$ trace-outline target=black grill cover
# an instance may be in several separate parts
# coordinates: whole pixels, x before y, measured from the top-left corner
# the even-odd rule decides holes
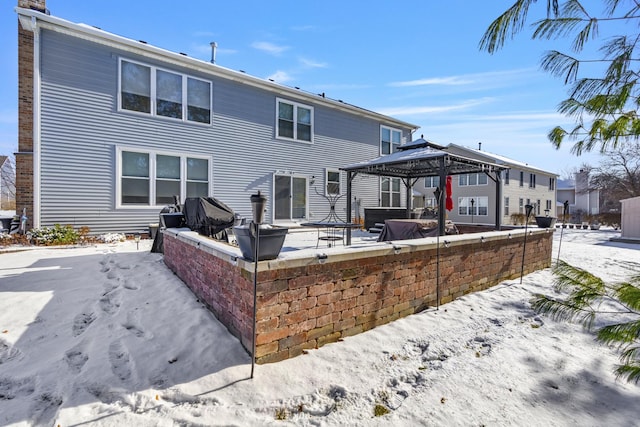
[[[186,198],[183,208],[186,226],[202,235],[208,236],[222,240],[227,240],[226,229],[234,225],[235,218],[233,210],[217,199],[210,197],[199,197],[195,198]]]

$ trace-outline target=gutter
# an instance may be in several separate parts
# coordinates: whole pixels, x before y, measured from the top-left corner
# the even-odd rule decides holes
[[[324,105],[336,109],[399,127],[407,128],[414,132],[419,126],[352,105],[296,89],[230,69],[205,61],[193,58],[141,42],[113,34],[89,25],[75,23],[30,9],[16,7],[15,10],[21,22],[28,17],[34,22],[33,26],[35,30],[35,18],[41,23],[37,27],[61,33],[116,49],[151,58],[160,61],[244,84],[296,99]]]

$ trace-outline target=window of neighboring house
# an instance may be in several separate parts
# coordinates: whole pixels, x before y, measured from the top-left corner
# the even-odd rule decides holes
[[[399,130],[383,126],[381,126],[381,137],[380,154],[385,155],[390,154],[396,152],[397,148],[401,143],[402,132]]]
[[[522,171],[520,171],[519,182],[519,186],[522,187],[524,186],[524,172]]]
[[[487,175],[483,173],[475,173],[471,174],[465,174],[459,175],[459,186],[470,186],[487,185],[488,181],[487,180]]]
[[[548,189],[551,190],[555,190],[555,178],[550,177],[549,180],[549,184]]]
[[[504,216],[509,216],[509,197],[504,197]]]
[[[488,197],[458,197],[458,211],[459,215],[464,216],[488,216]],[[473,203],[470,202],[473,200]]]
[[[523,198],[519,198],[519,213],[524,213],[524,202]]]
[[[128,60],[120,59],[120,98],[119,109],[122,110],[148,114],[159,117],[165,117],[183,121],[211,124],[211,82]]]
[[[435,176],[431,177],[426,177],[425,180],[425,187],[428,188],[439,188],[440,178],[439,176]]]
[[[550,211],[551,211],[552,207],[552,201],[550,200],[546,200],[546,206],[545,210]]]
[[[507,168],[504,172],[504,183],[505,185],[509,185],[510,174],[510,170],[508,169]]]
[[[437,206],[437,201],[435,197],[425,197],[424,202],[425,200],[425,208],[430,208],[435,209]]]
[[[541,201],[539,198],[536,203],[536,214],[539,215],[540,215],[541,211]]]
[[[313,107],[286,100],[277,99],[277,137],[307,142],[312,142],[313,132]]]
[[[401,207],[400,201],[401,197],[400,190],[400,178],[381,178],[381,207]]]
[[[535,188],[536,186],[536,174],[530,173],[529,182],[529,188]]]
[[[209,197],[210,180],[209,165],[209,158],[169,153],[159,153],[147,151],[123,149],[119,148],[117,160],[120,174],[117,178],[119,199],[115,205],[120,206],[160,206],[174,203],[174,196],[178,196],[182,200],[187,197]]]
[[[341,194],[340,181],[340,172],[337,170],[326,169],[326,184],[325,195],[337,195]]]

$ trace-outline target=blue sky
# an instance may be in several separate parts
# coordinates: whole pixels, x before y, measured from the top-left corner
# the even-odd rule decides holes
[[[481,142],[483,150],[509,157],[536,167],[563,175],[585,163],[595,165],[600,161],[597,154],[577,156],[570,153],[570,142],[558,151],[552,147],[545,134],[556,125],[566,125],[572,123],[556,112],[558,103],[568,95],[562,82],[538,69],[543,51],[554,48],[565,51],[566,41],[532,41],[528,32],[521,34],[494,55],[479,51],[478,44],[488,24],[512,4],[513,0],[473,1],[464,0],[434,1],[331,0],[315,1],[222,1],[192,0],[188,2],[128,1],[47,0],[47,6],[52,15],[74,22],[90,24],[116,34],[208,61],[211,56],[210,41],[218,42],[217,59],[218,65],[306,90],[395,117],[420,126],[414,138],[424,137],[440,144],[453,143],[474,148]],[[0,11],[0,154],[9,154],[17,150],[17,19],[14,8],[18,1],[3,1]]]

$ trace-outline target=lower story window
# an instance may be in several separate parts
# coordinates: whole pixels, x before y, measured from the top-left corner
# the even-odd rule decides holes
[[[117,153],[118,172],[117,181],[117,207],[132,206],[160,206],[174,203],[174,196],[178,196],[180,201],[188,197],[207,197],[210,193],[210,162],[209,158],[181,154],[161,153],[130,149],[118,148]]]
[[[509,216],[509,197],[504,197],[504,216]]]
[[[458,211],[459,215],[464,216],[469,216],[473,215],[478,216],[488,216],[488,197],[459,197],[458,200]]]
[[[400,178],[382,178],[381,183],[381,207],[399,207],[401,206],[400,202],[401,198],[400,189]]]

